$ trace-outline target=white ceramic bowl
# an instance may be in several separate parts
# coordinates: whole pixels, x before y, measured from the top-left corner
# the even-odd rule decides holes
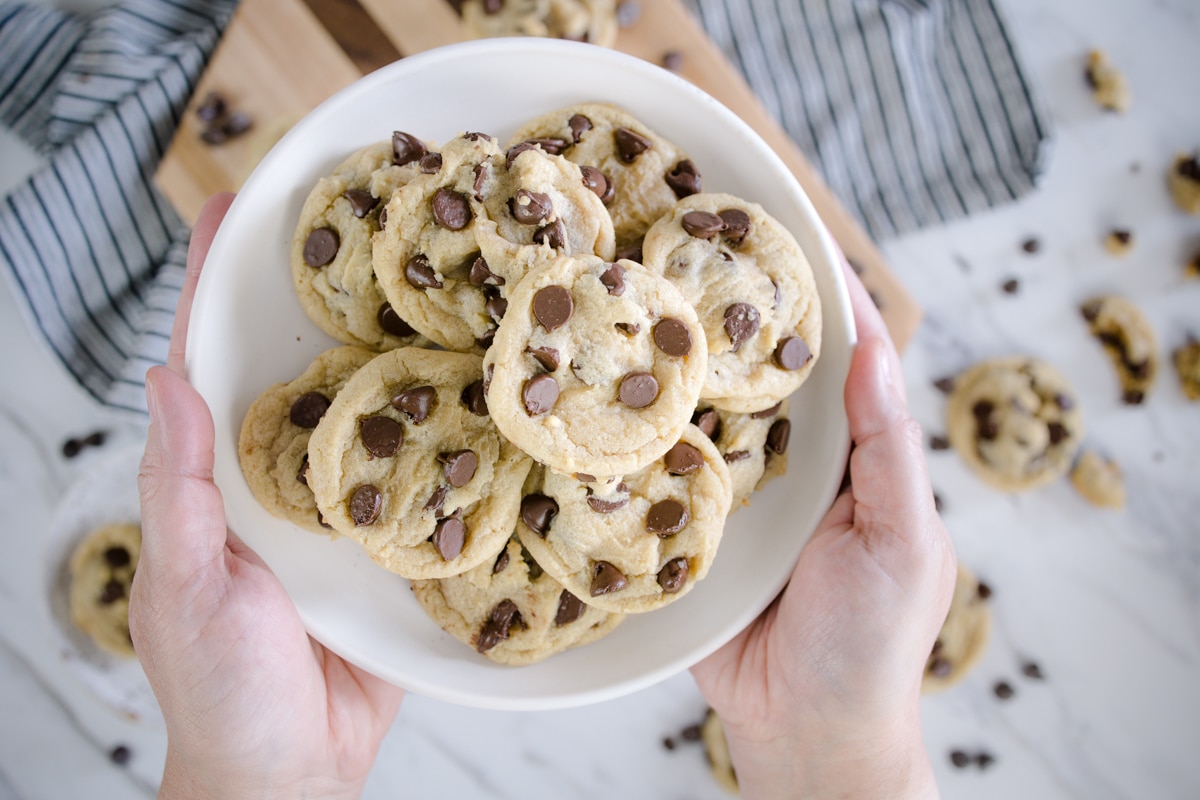
[[[849,446],[842,394],[855,334],[842,275],[831,240],[797,182],[774,152],[733,113],[685,80],[646,62],[600,47],[550,40],[496,39],[449,46],[403,59],[356,82],[318,107],[287,133],[247,180],[212,245],[196,295],[187,345],[187,374],[211,407],[216,427],[215,477],[223,492],[230,526],[264,558],[285,585],[312,635],[345,658],[418,694],[473,706],[509,709],[547,709],[601,701],[640,689],[685,669],[726,642],[760,613],[783,586],[802,547],[836,494]],[[243,414],[255,398],[274,382],[291,380],[333,342],[311,324],[294,295],[288,261],[289,245],[301,206],[312,186],[353,150],[402,130],[442,142],[466,130],[485,131],[505,140],[523,121],[557,108],[586,100],[618,103],[686,151],[702,171],[705,190],[727,192],[758,202],[793,232],[812,264],[824,309],[822,356],[811,377],[793,399],[789,472],[757,495],[751,507],[732,513],[712,571],[688,596],[664,609],[630,618],[606,639],[520,669],[495,665],[443,632],[419,609],[406,581],[375,566],[352,540],[328,541],[271,516],[255,502],[239,469],[236,445]]]

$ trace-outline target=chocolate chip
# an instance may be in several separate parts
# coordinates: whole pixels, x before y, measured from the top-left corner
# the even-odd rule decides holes
[[[442,168],[443,162],[443,158],[442,154],[435,152],[429,152],[419,158],[419,168],[423,174],[435,174]]]
[[[930,435],[929,444],[931,450],[938,451],[943,451],[948,450],[951,446],[949,439],[943,435],[935,435]]]
[[[743,242],[751,227],[751,219],[745,211],[731,208],[720,211],[718,215],[725,224],[724,236],[732,245],[737,246]]]
[[[379,309],[377,313],[377,320],[382,330],[390,335],[402,338],[407,338],[415,335],[416,331],[396,313],[390,303],[385,302]]]
[[[948,394],[953,391],[955,383],[954,378],[947,376],[935,380],[933,384],[938,390],[944,394]]]
[[[573,114],[568,122],[568,126],[571,130],[573,143],[579,143],[583,134],[594,127],[589,118],[581,114]]]
[[[488,298],[485,304],[485,308],[489,315],[498,323],[504,316],[508,306],[508,301],[504,298],[497,295]]]
[[[511,199],[509,205],[510,210],[514,218],[520,223],[530,225],[541,225],[553,215],[553,206],[550,198],[547,194],[530,191],[526,189],[519,189]]]
[[[478,347],[486,351],[492,344],[498,328],[493,327],[484,332],[481,336],[476,337],[475,341]]]
[[[606,206],[610,204],[615,194],[615,187],[611,179],[596,167],[584,165],[580,167],[584,185],[596,195]]]
[[[314,229],[307,237],[303,249],[303,258],[310,267],[317,268],[327,265],[336,257],[340,246],[340,240],[336,231],[327,227]]]
[[[131,563],[131,556],[128,550],[122,546],[114,546],[106,549],[103,554],[104,561],[111,568],[119,568],[127,566]]]
[[[1050,422],[1047,426],[1049,444],[1056,445],[1069,438],[1070,434],[1067,428],[1062,424],[1058,422]]]
[[[552,521],[559,511],[559,506],[554,499],[545,495],[535,493],[523,497],[520,506],[520,518],[534,533],[545,539]]]
[[[443,187],[436,191],[432,200],[432,211],[435,222],[442,227],[454,231],[462,230],[471,222],[472,216],[469,200],[459,192]]]
[[[585,604],[565,588],[560,595],[555,617],[555,625],[560,627],[578,620],[586,610]]]
[[[597,479],[595,476],[587,473],[580,472],[576,472],[574,475],[575,479],[581,482],[593,482]]]
[[[771,425],[766,438],[765,446],[767,450],[778,455],[783,455],[786,451],[790,439],[791,429],[790,419],[782,418],[777,420]]]
[[[515,160],[520,154],[529,150],[538,150],[538,145],[531,141],[524,141],[513,146],[506,152],[506,168],[511,169]]]
[[[614,130],[614,140],[619,156],[624,163],[631,164],[644,152],[652,147],[650,140],[643,136],[627,128],[621,127]]]
[[[1014,696],[1015,692],[1012,686],[1005,681],[997,681],[993,687],[993,693],[998,699],[1005,700],[1010,699]]]
[[[689,159],[684,159],[679,162],[669,171],[665,174],[664,179],[677,197],[681,199],[698,193],[702,191],[702,179],[694,163]]]
[[[330,405],[330,400],[321,393],[313,391],[300,395],[292,404],[289,415],[290,422],[299,427],[307,429],[315,428]]]
[[[666,318],[656,324],[653,330],[653,339],[658,348],[668,355],[676,357],[684,357],[690,353],[692,345],[691,333],[685,323],[677,319],[671,318]]]
[[[481,629],[475,643],[477,652],[484,653],[509,638],[510,630],[513,626],[522,624],[520,613],[515,603],[509,599],[504,599],[492,609],[487,620]]]
[[[657,580],[664,593],[669,594],[678,593],[686,583],[689,571],[688,560],[684,557],[677,557],[667,562],[658,573]]]
[[[1178,174],[1195,181],[1200,181],[1200,161],[1196,155],[1192,155],[1179,161],[1177,167]]]
[[[639,263],[643,262],[644,256],[641,242],[625,245],[617,250],[615,257],[618,260],[627,260]]]
[[[1025,662],[1021,668],[1022,674],[1026,677],[1035,680],[1044,680],[1044,675],[1037,663],[1033,662]]]
[[[529,416],[538,416],[549,412],[557,402],[560,391],[559,386],[555,378],[548,374],[540,374],[527,381],[523,387],[522,394],[525,409]]]
[[[490,142],[495,141],[496,138],[486,133],[475,131],[467,131],[462,134],[461,138],[468,141],[475,142],[486,141]]]
[[[443,289],[443,284],[424,254],[418,254],[409,260],[405,268],[405,275],[409,284],[418,289]]]
[[[1080,308],[1080,312],[1086,321],[1090,323],[1094,322],[1098,317],[1102,307],[1102,301],[1098,300],[1094,300],[1083,304]]]
[[[670,737],[664,737],[662,740],[663,747],[672,752],[676,746],[674,740]]]
[[[400,424],[394,419],[384,416],[371,416],[362,420],[360,424],[360,435],[363,445],[372,456],[379,458],[393,457],[403,442],[403,434]]]
[[[737,450],[728,452],[723,455],[723,460],[728,464],[736,463],[747,459],[751,457],[750,451],[744,450]]]
[[[654,403],[657,398],[659,390],[658,382],[653,375],[647,372],[633,372],[624,376],[621,381],[618,394],[621,401],[627,406],[634,409],[644,408]]]
[[[1127,405],[1141,405],[1145,399],[1145,394],[1142,390],[1132,389],[1128,389],[1123,392],[1122,397],[1122,401]]]
[[[801,368],[811,360],[812,354],[808,345],[801,337],[795,336],[783,338],[778,344],[775,351],[775,361],[782,369],[791,370],[797,370]]]
[[[396,409],[404,412],[414,424],[420,424],[426,420],[436,399],[436,390],[431,386],[421,386],[405,390],[392,397],[390,404]]]
[[[358,189],[347,189],[342,195],[348,202],[355,217],[360,218],[366,217],[369,213],[379,203],[379,198],[374,197],[369,191]]]
[[[476,166],[474,173],[474,179],[472,187],[473,196],[478,202],[483,202],[484,198],[483,191],[490,174],[490,168],[488,163],[484,162]]]
[[[697,742],[702,741],[703,733],[701,724],[692,724],[683,728],[680,735],[685,741],[692,742]]]
[[[756,420],[769,418],[778,414],[782,406],[782,401],[770,407],[759,411],[753,412],[750,415],[751,418]]]
[[[758,310],[752,305],[745,303],[736,303],[726,308],[724,315],[724,329],[728,336],[735,352],[758,331],[760,316]],[[784,345],[783,341],[777,351]]]
[[[927,672],[934,677],[943,678],[948,677],[953,670],[953,664],[943,656],[935,656],[929,663],[927,667]]]
[[[685,442],[678,442],[664,455],[664,461],[667,472],[672,475],[681,476],[692,474],[704,466],[704,459],[700,450]]]
[[[1019,291],[1020,285],[1019,280],[1015,278],[1009,278],[1002,283],[1001,287],[1004,292],[1011,295],[1015,294]]]
[[[527,348],[527,352],[544,368],[549,372],[553,372],[557,370],[560,362],[560,356],[559,351],[555,348],[549,347]]]
[[[572,295],[566,288],[558,285],[550,285],[538,290],[534,296],[532,306],[534,316],[548,331],[552,331],[560,327],[570,320],[573,314],[574,308]]]
[[[609,295],[616,296],[620,296],[624,293],[625,289],[624,277],[626,270],[623,266],[617,263],[613,263],[600,275],[599,279],[606,288]]]
[[[83,448],[82,442],[78,439],[72,437],[66,440],[63,444],[61,450],[63,457],[70,459],[79,455]]]
[[[464,389],[460,396],[460,400],[471,412],[477,416],[487,416],[489,412],[487,405],[483,378],[468,384]]]
[[[595,597],[616,592],[626,587],[628,582],[624,574],[616,567],[609,562],[601,561],[595,564],[590,590],[591,596]]]
[[[528,143],[537,147],[547,154],[552,155],[559,155],[567,149],[570,143],[565,139],[557,137],[539,137],[526,140]]]
[[[711,239],[725,229],[725,223],[718,215],[704,211],[689,211],[682,216],[681,225],[688,234],[694,237],[704,239]]]
[[[109,605],[124,597],[126,592],[123,585],[119,580],[111,579],[105,584],[99,599],[102,604]]]
[[[646,529],[661,536],[675,534],[684,528],[689,520],[689,515],[685,506],[677,500],[667,498],[652,505],[647,514],[646,521]]]
[[[671,50],[664,53],[661,62],[663,67],[668,70],[673,71],[677,71],[682,68],[683,62],[683,55],[678,51]]]
[[[488,286],[502,286],[506,284],[504,278],[492,272],[485,259],[481,256],[477,256],[472,263],[469,272],[469,280],[472,285],[477,287]]]
[[[993,594],[993,590],[988,583],[980,581],[977,586],[977,595],[980,600],[989,600]]]
[[[225,115],[227,107],[226,99],[219,93],[215,91],[210,91],[196,109],[196,113],[200,120],[207,123],[212,122]]]
[[[1041,241],[1035,237],[1027,237],[1021,244],[1021,249],[1028,254],[1035,254],[1041,250]]]
[[[988,752],[980,752],[975,756],[974,760],[977,766],[981,771],[986,769],[995,762],[995,758]]]
[[[433,511],[435,515],[440,516],[449,489],[444,485],[439,485],[434,491],[423,507],[423,511]]]
[[[478,466],[478,455],[470,449],[463,449],[454,452],[438,454],[438,461],[443,464],[443,472],[451,487],[460,488],[468,484],[475,474]]]
[[[110,760],[115,764],[123,766],[131,760],[132,752],[130,748],[124,745],[118,745],[110,751],[109,756]]]
[[[401,166],[418,161],[427,151],[423,142],[410,134],[399,131],[394,131],[392,138],[393,164]]]
[[[493,575],[499,574],[506,569],[510,560],[507,546],[500,553],[493,565],[492,572]]]
[[[553,249],[560,250],[565,248],[567,244],[567,234],[565,226],[561,219],[558,219],[553,222],[540,228],[534,233],[532,238],[534,243],[539,244],[544,244]]]
[[[949,755],[950,760],[953,766],[957,768],[964,768],[970,764],[972,759],[966,752],[959,750],[952,750]]]
[[[590,508],[597,513],[608,514],[620,509],[627,505],[629,501],[629,487],[622,481],[616,488],[616,496],[612,498],[602,498],[594,496],[590,487],[587,492],[587,502]]]
[[[361,527],[374,523],[378,518],[382,509],[382,495],[376,487],[368,483],[355,489],[351,496],[349,503],[349,514],[355,526]]]
[[[692,424],[696,425],[710,440],[716,441],[720,433],[721,421],[718,412],[712,409],[708,409],[695,412],[692,419]]]
[[[466,536],[466,526],[456,515],[438,520],[431,538],[432,543],[444,561],[451,561],[460,555],[464,545]]]

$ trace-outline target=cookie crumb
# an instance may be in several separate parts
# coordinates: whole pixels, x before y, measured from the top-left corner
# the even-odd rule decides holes
[[[1133,236],[1131,231],[1124,229],[1114,229],[1108,233],[1104,241],[1104,247],[1107,252],[1116,256],[1124,256],[1132,249],[1133,243]]]
[[[1093,450],[1085,450],[1079,457],[1070,474],[1071,482],[1079,493],[1096,507],[1119,509],[1125,507],[1126,495],[1122,473],[1116,462],[1103,457]]]
[[[1127,111],[1131,100],[1131,92],[1123,74],[1112,65],[1103,51],[1095,49],[1088,54],[1085,72],[1085,79],[1092,92],[1093,98],[1103,109],[1120,113]]]

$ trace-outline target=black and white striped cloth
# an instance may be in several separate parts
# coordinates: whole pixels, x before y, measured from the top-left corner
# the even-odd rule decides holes
[[[184,270],[188,229],[152,184],[152,176],[236,0],[127,0],[86,18],[36,6],[0,2],[0,121],[48,157],[48,164],[0,202],[0,266],[29,311],[29,318],[79,383],[101,403],[144,413],[144,371],[165,360],[173,313]],[[1047,150],[1048,128],[993,0],[685,0],[708,33],[742,71],[760,98],[823,174],[833,190],[874,236],[884,238],[1010,201],[1032,189]]]

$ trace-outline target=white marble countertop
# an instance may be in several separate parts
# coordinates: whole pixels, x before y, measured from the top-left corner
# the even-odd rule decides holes
[[[1200,67],[1200,7],[1192,0],[1006,0],[1015,39],[1051,113],[1056,143],[1041,189],[1018,204],[884,244],[887,257],[927,312],[925,321],[903,360],[913,411],[928,436],[944,432],[943,396],[931,383],[987,356],[1029,353],[1049,360],[1066,374],[1082,396],[1088,444],[1117,459],[1125,473],[1130,501],[1122,512],[1093,508],[1064,480],[1020,497],[998,494],[975,479],[953,452],[929,452],[930,471],[961,560],[993,588],[994,636],[982,662],[962,684],[923,701],[925,736],[945,798],[1194,798],[1200,796],[1200,486],[1200,404],[1186,402],[1167,359],[1189,331],[1200,335],[1200,280],[1186,281],[1182,265],[1200,249],[1200,221],[1175,209],[1165,191],[1165,170],[1175,153],[1200,148],[1200,110],[1194,86]],[[48,609],[49,531],[64,492],[123,447],[138,447],[143,425],[95,407],[36,338],[5,284],[0,299],[0,497],[6,537],[0,584],[0,798],[152,797],[166,747],[159,722],[125,718],[83,680]],[[701,716],[705,704],[685,673],[629,697],[590,707],[543,713],[504,713],[461,708],[410,695],[384,745],[364,796],[718,798],[726,796],[706,773],[701,747],[681,743],[671,752],[661,742]],[[1164,368],[1145,406],[1122,405],[1112,368],[1077,313],[1079,302],[1096,292],[1119,292],[1136,302],[1157,326]],[[1122,116],[1100,112],[1083,86],[1082,61],[1091,47],[1101,47],[1127,75],[1135,93],[1131,111]],[[0,188],[10,187],[39,163],[24,146],[0,130]],[[60,453],[65,439],[107,430],[108,442],[68,461]],[[1123,259],[1104,252],[1102,238],[1117,227],[1133,231],[1135,246]],[[948,753],[988,751],[996,760],[986,769],[952,767]],[[1019,671],[1026,659],[1038,663],[1046,680],[1032,681]],[[999,701],[991,689],[1001,679],[1015,687],[1015,696]],[[114,765],[109,752],[121,744],[130,750],[127,765]],[[1040,252],[1026,255],[1019,244],[1029,236],[1041,241]],[[1015,295],[999,287],[1012,276],[1020,281]]]

